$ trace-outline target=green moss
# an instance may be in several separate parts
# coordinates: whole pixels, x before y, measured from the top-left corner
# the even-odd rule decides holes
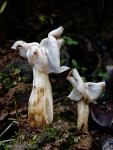
[[[60,132],[59,129],[55,128],[47,127],[45,127],[43,131],[45,137],[48,137],[48,140],[54,139],[55,137],[60,136]]]
[[[4,85],[5,89],[9,89],[15,86],[14,85],[14,84],[9,74],[4,73],[0,73],[0,83],[2,83]]]
[[[75,136],[75,135],[71,133],[68,138],[67,141],[69,145],[72,145],[78,143],[78,141],[80,137],[79,136]]]

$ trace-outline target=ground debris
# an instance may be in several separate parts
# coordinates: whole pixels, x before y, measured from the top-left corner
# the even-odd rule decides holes
[[[4,66],[11,62],[13,60],[18,60],[22,59],[17,53],[16,51],[12,50],[8,49],[10,50],[4,49],[0,49],[0,69],[4,68]]]
[[[78,141],[77,145],[76,143],[75,146],[75,148],[76,146],[78,150],[90,150],[90,149],[92,145],[92,136],[90,135],[82,135]]]

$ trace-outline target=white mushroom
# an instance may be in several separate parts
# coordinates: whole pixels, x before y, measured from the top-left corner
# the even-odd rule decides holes
[[[24,42],[26,41],[16,41],[11,48],[12,49],[17,50],[19,55],[25,58],[27,58],[26,54],[28,49],[30,49],[28,48],[34,45],[38,45],[37,46],[40,44],[36,42],[28,43]]]
[[[48,58],[49,66],[49,73],[52,72],[56,73],[60,73],[67,70],[68,68],[69,70],[69,68],[65,66],[61,66],[60,68],[60,48],[63,42],[62,38],[61,40],[60,37],[60,36],[63,32],[63,27],[59,27],[58,29],[52,31],[48,34],[48,38],[43,39],[40,44],[43,48],[44,47]]]
[[[77,102],[77,129],[80,130],[82,129],[83,132],[87,132],[88,130],[88,125],[89,109],[89,104],[87,104],[92,102],[95,103],[95,99],[96,101],[99,97],[101,93],[105,86],[105,82],[101,82],[97,83],[89,82],[84,83],[83,79],[80,76],[77,70],[76,69],[72,69],[74,70],[67,76],[67,80],[72,84],[73,88],[72,92],[67,96],[72,100],[78,101]]]
[[[48,38],[42,40],[42,41],[40,44],[35,42],[31,43],[23,43],[23,41],[21,41],[22,43],[20,44],[20,41],[15,42],[15,44],[11,47],[14,49],[19,49],[17,50],[19,50],[19,54],[25,58],[27,57],[29,63],[32,65],[33,69],[33,86],[31,94],[29,99],[28,116],[30,124],[32,127],[36,126],[40,126],[44,125],[51,124],[53,120],[53,105],[52,90],[51,85],[49,79],[48,73],[55,72],[55,73],[59,73],[69,69],[69,68],[65,66],[61,66],[60,68],[60,53],[59,51],[62,43],[60,37],[61,33],[63,32],[63,28],[61,27],[57,28],[59,29],[54,30],[48,34]],[[18,42],[21,46],[18,48]],[[56,38],[57,35],[57,40]]]

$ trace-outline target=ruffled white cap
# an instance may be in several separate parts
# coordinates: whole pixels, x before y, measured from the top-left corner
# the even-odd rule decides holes
[[[79,101],[82,97],[88,101],[89,102],[95,102],[96,99],[98,99],[103,90],[105,86],[105,82],[97,82],[99,83],[88,82],[84,83],[83,79],[80,76],[77,70],[75,69],[73,69],[72,73],[72,77],[70,74],[67,78],[68,81],[72,84],[73,88],[72,92],[67,96],[72,100]]]
[[[63,40],[59,38],[63,32],[63,27],[60,27],[55,30],[51,31],[48,35],[48,37],[42,40],[40,44],[36,42],[31,43],[27,43],[23,41],[19,41],[15,42],[13,46],[10,48],[17,49],[18,51],[20,56],[24,57],[25,59],[27,56],[29,63],[30,63],[35,66],[35,67],[41,71],[43,71],[47,73],[51,73],[52,72],[56,73],[60,73],[65,71],[69,69],[69,67],[64,66],[60,66],[60,49],[63,42]]]

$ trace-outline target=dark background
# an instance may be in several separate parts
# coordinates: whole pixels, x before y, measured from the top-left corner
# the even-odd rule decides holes
[[[77,34],[81,34],[91,38],[95,38],[97,37],[101,38],[105,40],[111,40],[113,37],[113,4],[112,0],[59,0],[8,0],[8,1],[7,5],[4,11],[0,16],[0,43],[1,45],[5,42],[9,40],[14,40],[14,41],[19,39],[27,41],[37,41],[39,40],[46,35],[47,35],[48,31],[57,27],[61,25],[64,26],[65,30],[64,34],[74,38]],[[3,0],[0,3],[1,5],[3,2]]]

